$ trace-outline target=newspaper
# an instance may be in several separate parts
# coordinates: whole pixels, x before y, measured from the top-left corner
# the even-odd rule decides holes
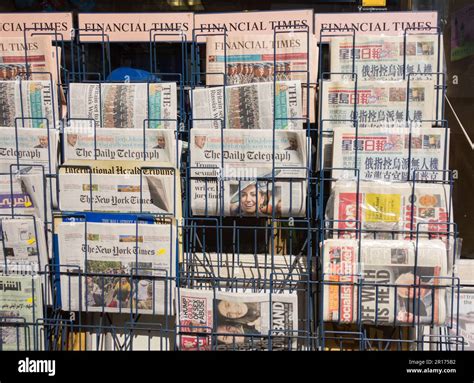
[[[321,118],[324,122],[324,130],[334,130],[341,121],[357,120],[359,128],[389,128],[405,126],[407,122],[417,122],[435,120],[438,114],[436,110],[435,82],[431,80],[407,81],[369,81],[357,83],[357,92],[355,81],[348,81],[324,80],[322,84],[322,109]],[[407,92],[409,96],[407,103]]]
[[[35,325],[37,320],[43,317],[43,308],[42,293],[40,277],[34,276],[6,276],[0,274],[0,350],[7,351],[28,351],[35,350]]]
[[[113,128],[105,129],[85,129],[78,130],[73,127],[66,127],[64,131],[64,153],[65,161],[74,160],[129,160],[152,161],[171,164],[176,168],[181,154],[179,142],[175,136],[175,132],[171,130],[157,129],[146,129],[146,131],[135,129],[117,129]]]
[[[3,216],[15,214],[32,215],[36,214],[38,212],[31,196],[28,192],[23,182],[16,175],[4,174],[0,174],[0,212]]]
[[[378,80],[388,81],[393,80],[400,80],[409,76],[412,80],[426,78],[428,74],[432,74],[436,72],[444,72],[443,66],[444,62],[443,41],[443,35],[438,41],[438,35],[433,33],[432,35],[407,33],[406,36],[355,35],[355,44],[352,36],[332,37],[330,42],[331,72],[336,73],[356,73],[359,81]],[[438,81],[442,84],[442,78]]]
[[[0,272],[3,271],[10,273],[28,273],[33,274],[45,271],[45,267],[48,263],[48,255],[46,245],[46,240],[43,223],[40,219],[32,217],[10,218],[0,217],[2,247],[0,247]]]
[[[153,315],[170,314],[174,284],[176,255],[175,233],[176,229],[174,224],[114,224],[86,222],[61,222],[57,227],[61,272],[61,293],[62,309],[72,311],[153,314]],[[79,269],[83,271],[81,276],[73,273]]]
[[[452,228],[448,226],[448,220],[453,221],[451,194],[449,185],[422,183],[416,184],[414,189],[412,183],[392,183],[361,181],[358,188],[356,181],[344,181],[335,182],[328,205],[327,218],[333,220],[334,232],[334,238],[355,238],[359,220],[363,238],[392,239],[399,239],[410,238],[410,231],[416,238],[417,232],[420,238],[428,236],[432,238],[445,238]],[[357,213],[357,199],[359,211]]]
[[[117,128],[145,129],[144,128],[168,129],[177,130],[177,96],[176,83],[70,83],[69,90],[70,119],[83,119],[82,123],[94,127]]]
[[[335,321],[341,323],[354,323],[360,321],[364,324],[372,324],[380,326],[410,325],[419,324],[431,325],[444,324],[447,318],[446,293],[452,283],[446,280],[447,274],[447,254],[445,244],[439,240],[399,241],[362,240],[360,249],[356,240],[337,240],[325,240],[323,253],[324,283],[323,315],[325,321]]]
[[[291,130],[302,129],[303,125],[302,114],[301,85],[300,81],[279,81],[274,84],[273,82],[254,83],[250,84],[227,86],[224,98],[224,87],[201,88],[192,90],[193,128],[203,129],[208,128],[220,129],[224,128],[239,129],[282,129]]]
[[[100,161],[80,160],[66,162],[67,167],[59,168],[59,208],[64,211],[77,211],[134,212],[179,215],[177,198],[180,194],[177,170],[154,161],[122,161],[106,160]]]
[[[56,92],[55,86],[49,81],[20,81],[0,81],[0,126],[5,126],[12,127],[17,126],[25,128],[56,128],[55,124],[59,117],[58,112]]]
[[[28,204],[32,205],[34,214],[44,221],[51,222],[52,216],[52,209],[57,207],[56,179],[51,179],[40,173],[34,168],[22,168],[17,176],[23,190],[29,197]]]
[[[179,289],[179,344],[180,350],[263,350],[268,349],[268,337],[272,336],[272,349],[282,349],[291,347],[295,342],[293,338],[298,329],[298,318],[297,295],[288,293],[280,294],[240,292],[228,292],[207,290],[185,289]]]
[[[15,172],[18,168],[18,166],[11,167],[10,165],[23,165],[19,167],[22,169],[27,165],[34,165],[32,169],[42,173],[42,168],[46,174],[51,174],[56,173],[59,135],[57,129],[42,130],[31,128],[22,128],[0,127],[0,173],[8,173],[11,171]],[[36,165],[41,165],[43,167],[37,167]]]
[[[443,171],[449,169],[448,163],[449,155],[449,130],[432,128],[408,129],[404,128],[398,129],[366,129],[358,130],[356,140],[356,131],[352,128],[344,127],[334,130],[333,167],[332,177],[337,179],[347,177],[354,177],[354,170],[343,170],[343,168],[352,169],[359,169],[359,178],[366,180],[403,181],[414,179],[414,171],[416,171],[416,179],[427,181],[442,180],[446,175]],[[355,161],[356,149],[357,147],[357,164]]]

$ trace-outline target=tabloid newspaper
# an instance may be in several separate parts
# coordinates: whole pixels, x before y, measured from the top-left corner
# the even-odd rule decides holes
[[[193,128],[203,129],[208,128],[220,129],[224,128],[239,129],[278,129],[294,130],[303,128],[301,92],[301,81],[279,81],[275,84],[268,82],[229,86],[225,87],[226,91],[224,96],[224,87],[201,88],[192,90]],[[224,124],[224,113],[225,115],[225,127]]]
[[[106,128],[127,128],[134,129],[155,128],[177,130],[177,96],[176,83],[108,83],[104,84],[92,83],[70,83],[69,88],[70,119],[83,119],[82,123],[88,123],[92,126]]]
[[[42,293],[40,277],[34,276],[20,275],[8,276],[0,274],[0,350],[7,351],[25,351],[34,350],[34,336],[35,332],[34,325],[37,319],[43,318],[43,308]]]
[[[347,80],[324,80],[322,84],[321,96],[322,108],[321,118],[324,122],[324,130],[335,130],[340,121],[357,120],[359,128],[388,128],[399,127],[407,122],[418,122],[437,119],[435,88],[435,82],[431,80],[418,80],[409,82],[404,80],[396,81],[372,81],[358,82],[356,92],[356,82]]]
[[[44,129],[0,127],[0,173],[9,173],[10,171],[17,172],[18,166],[11,167],[10,165],[21,165],[20,170],[26,167],[26,165],[41,165],[43,168],[34,166],[31,169],[48,174],[56,173],[59,135],[57,129]]]
[[[164,166],[161,162],[147,161],[124,161],[104,160],[100,161],[88,160],[73,160],[66,163],[67,167],[59,168],[59,208],[64,211],[101,211],[154,213],[180,216],[180,212],[176,197],[180,195],[180,186],[177,178],[178,174],[175,168]]]
[[[418,237],[445,238],[451,229],[446,222],[453,220],[451,195],[449,185],[424,183],[417,183],[414,189],[411,182],[393,183],[361,181],[358,190],[356,181],[336,181],[331,196],[328,202],[327,217],[334,220],[334,238],[356,238],[355,228],[358,228],[357,217],[359,218],[363,238],[374,238],[374,234],[377,239],[402,239],[410,237],[410,230],[415,238],[418,228]],[[357,215],[357,199],[359,210]]]
[[[85,222],[60,222],[57,227],[61,272],[61,299],[63,309],[73,311],[136,313],[158,315],[167,313],[172,315],[172,295],[174,291],[173,277],[175,276],[176,249],[176,227],[172,222],[168,224],[117,224]],[[79,268],[83,271],[80,278],[76,273]]]
[[[2,217],[0,221],[2,240],[2,247],[0,247],[0,271],[11,273],[33,273],[44,272],[48,261],[48,257],[46,245],[46,240],[43,223],[40,219],[31,217],[11,218]]]
[[[178,289],[179,305],[178,309],[179,321],[179,346],[181,350],[268,350],[269,336],[272,336],[272,349],[280,349],[291,348],[295,342],[293,338],[298,329],[298,316],[297,295],[288,293],[277,294],[240,292],[228,292],[207,290],[185,289]]]
[[[177,158],[181,156],[180,146],[173,130],[157,129],[146,129],[146,131],[135,129],[118,129],[114,128],[104,129],[83,129],[79,130],[73,127],[65,127],[65,134],[64,153],[65,161],[74,160],[127,160],[152,161],[171,164],[177,167]]]
[[[338,73],[356,73],[359,81],[376,80],[402,80],[405,75],[407,79],[409,74],[420,74],[409,76],[412,80],[426,78],[427,74],[432,74],[436,72],[443,72],[444,57],[443,48],[443,36],[438,40],[438,34],[426,35],[406,33],[406,42],[404,36],[356,35],[354,45],[353,36],[345,36],[333,37],[330,42],[331,72]]]
[[[51,81],[20,81],[0,81],[0,126],[14,127],[15,125],[26,128],[55,128],[55,122],[59,118],[57,104],[56,91],[55,86],[51,87]]]
[[[222,213],[228,216],[238,215],[251,216],[270,216],[274,213],[278,216],[301,216],[306,214],[307,151],[309,146],[305,131],[262,131],[244,132],[238,130],[192,129],[191,131],[190,163],[191,175],[191,207],[194,215],[216,215]],[[273,185],[272,170],[273,159],[275,166],[274,173],[276,181]],[[222,169],[222,157],[225,162]]]
[[[400,241],[362,240],[360,249],[357,240],[331,239],[324,242],[323,258],[324,278],[324,303],[323,313],[325,321],[334,321],[342,323],[353,323],[359,320],[363,323],[384,326],[426,324],[436,325],[445,323],[447,317],[446,292],[452,284],[444,279],[447,275],[447,251],[444,243],[438,240]],[[414,250],[418,245],[418,251]]]
[[[354,128],[342,127],[334,130],[333,158],[332,167],[336,169],[332,173],[333,178],[354,177],[354,170],[342,170],[343,168],[352,169],[358,168],[360,179],[371,180],[396,181],[406,181],[414,178],[414,171],[416,170],[416,179],[425,181],[442,180],[445,175],[443,170],[448,169],[449,147],[446,137],[449,137],[449,132],[443,128],[397,129],[358,129],[357,136]],[[354,160],[357,153],[357,164]]]

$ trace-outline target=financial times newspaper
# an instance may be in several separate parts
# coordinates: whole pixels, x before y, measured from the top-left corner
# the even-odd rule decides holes
[[[44,317],[43,312],[43,306],[40,277],[23,275],[7,276],[0,274],[0,350],[7,351],[29,351],[35,349],[35,324],[36,320]]]
[[[354,128],[342,127],[334,130],[333,158],[332,167],[335,169],[332,174],[333,178],[354,177],[354,170],[342,170],[343,168],[352,169],[358,168],[360,179],[371,180],[396,181],[406,181],[414,178],[414,171],[416,171],[416,180],[442,180],[445,175],[444,170],[449,169],[448,162],[449,154],[447,138],[450,133],[443,128],[399,129],[359,129],[357,136]]]
[[[175,83],[108,83],[104,84],[84,83],[70,83],[69,88],[70,119],[82,119],[84,123],[88,123],[92,126],[107,128],[128,128],[133,129],[156,128],[177,130],[177,92]]]
[[[50,81],[22,81],[0,81],[0,126],[14,127],[16,125],[20,127],[31,128],[55,128],[55,122],[58,118],[57,98],[55,88]]]
[[[65,135],[64,153],[65,161],[74,160],[127,160],[150,161],[172,164],[176,167],[177,163],[177,157],[181,156],[180,146],[174,131],[161,129],[148,129],[145,131],[137,129],[85,129],[78,130],[73,127],[65,127]]]
[[[61,272],[61,299],[63,309],[71,311],[85,311],[154,314],[170,314],[172,294],[174,290],[173,279],[175,272],[174,266],[176,261],[175,225],[171,224],[122,224],[71,222],[61,222],[57,227]],[[79,269],[83,271],[81,277],[73,273]]]
[[[295,342],[292,338],[298,329],[297,295],[288,293],[284,294],[279,294],[240,292],[229,292],[206,290],[180,289],[178,313],[179,317],[179,345],[181,350],[263,350],[268,349],[269,336],[272,336],[272,348],[290,348]]]
[[[227,86],[224,98],[224,87],[218,87],[195,89],[192,92],[193,128],[209,128],[220,129],[224,128],[239,129],[282,129],[291,130],[302,129],[303,125],[302,114],[301,85],[300,81],[280,81],[275,84],[271,82],[256,83],[241,85]],[[225,127],[224,124],[224,113],[225,115]],[[276,86],[274,95],[274,85]]]
[[[431,80],[409,81],[369,81],[357,83],[357,91],[355,81],[326,80],[322,82],[322,111],[321,118],[324,122],[324,130],[334,130],[341,121],[357,120],[359,128],[387,128],[400,127],[400,123],[435,120],[437,115],[436,109],[435,82]]]
[[[383,326],[426,324],[430,325],[444,324],[447,317],[446,293],[452,282],[447,280],[447,251],[444,243],[439,240],[399,241],[362,240],[360,249],[357,240],[325,240],[323,247],[324,287],[324,321],[334,321],[342,323],[355,323],[359,318],[362,323]]]
[[[359,220],[363,238],[374,238],[374,234],[378,239],[409,238],[411,229],[415,239],[417,230],[419,237],[445,238],[451,229],[448,225],[448,221],[453,221],[451,194],[449,185],[422,183],[417,183],[413,189],[413,183],[392,183],[361,181],[358,189],[356,181],[336,181],[328,205],[327,218],[333,220],[334,238],[355,238]]]
[[[130,212],[165,214],[175,215],[179,206],[176,202],[176,196],[179,196],[179,184],[177,180],[177,173],[175,169],[156,162],[102,160],[104,161],[74,160],[67,163],[68,167],[59,168],[59,208],[64,211],[86,211],[90,210],[99,211]]]
[[[426,78],[427,74],[431,75],[436,72],[443,72],[444,55],[443,50],[443,37],[438,41],[438,34],[429,35],[413,34],[407,33],[405,42],[403,36],[355,35],[355,45],[352,36],[332,37],[330,44],[331,72],[338,73],[356,73],[359,81],[368,81],[381,80],[385,81],[400,80],[412,73],[411,79],[421,79]]]
[[[39,219],[31,217],[13,218],[8,218],[2,217],[0,222],[3,246],[0,249],[0,271],[12,273],[36,273],[40,271],[44,272],[48,261],[48,257],[43,222]]]
[[[32,169],[42,173],[42,168],[45,173],[56,173],[59,135],[57,129],[49,129],[49,135],[46,129],[22,128],[0,127],[0,172],[3,173],[15,172],[18,168],[17,166],[11,167],[10,165],[15,165],[20,164],[20,170],[29,165],[35,165]],[[41,165],[42,167],[36,167],[36,165]]]

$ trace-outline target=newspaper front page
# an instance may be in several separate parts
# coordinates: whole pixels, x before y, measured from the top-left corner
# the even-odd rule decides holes
[[[205,290],[179,289],[179,331],[187,335],[180,334],[180,350],[265,350],[269,348],[269,337],[272,336],[272,349],[288,349],[295,345],[294,335],[298,330],[298,316],[297,295],[290,293],[275,294],[243,292],[229,292]]]
[[[76,121],[94,127],[115,128],[143,129],[148,128],[177,130],[177,96],[176,83],[106,83],[102,84],[94,83],[70,83],[69,91],[70,118],[83,121]]]
[[[445,323],[447,316],[446,291],[451,287],[451,281],[447,282],[447,252],[445,244],[441,240],[398,241],[362,240],[360,249],[357,240],[325,240],[323,257],[324,271],[324,304],[323,313],[325,321],[335,321],[341,323],[354,323],[360,321],[365,324],[381,326],[411,325],[415,324],[436,325]]]
[[[192,90],[193,128],[204,129],[208,128],[219,129],[227,128],[234,129],[277,129],[295,130],[303,128],[301,92],[301,81],[279,81],[275,83],[267,82],[229,86],[225,87],[225,97],[223,87],[201,88]]]
[[[63,309],[73,311],[107,312],[116,313],[135,313],[157,315],[167,314],[172,315],[172,296],[174,289],[175,264],[176,260],[175,227],[174,223],[164,224],[115,224],[86,222],[62,222],[57,227],[59,245],[60,263],[64,272],[61,276],[61,299]],[[79,268],[83,271],[81,277],[73,273]],[[66,265],[70,275],[65,272]]]
[[[37,332],[35,328],[35,323],[37,319],[43,318],[43,308],[42,293],[40,277],[24,275],[6,276],[0,274],[0,350],[7,351],[30,351],[35,350],[35,339],[34,337]]]

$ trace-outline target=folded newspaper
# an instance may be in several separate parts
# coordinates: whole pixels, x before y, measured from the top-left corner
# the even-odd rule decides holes
[[[153,161],[123,161],[105,160],[101,161],[85,160],[75,160],[67,162],[65,167],[59,168],[59,208],[64,211],[81,211],[134,212],[175,215],[180,216],[180,205],[177,198],[180,194],[180,185],[176,169]]]
[[[296,335],[298,329],[298,316],[297,295],[288,293],[279,294],[275,293],[228,292],[207,290],[185,289],[179,289],[178,295],[179,299],[178,311],[179,319],[179,346],[181,350],[268,350],[271,336],[272,349],[290,349],[296,345]]]
[[[7,351],[31,351],[36,349],[35,335],[39,331],[35,328],[37,320],[44,317],[43,312],[43,305],[41,284],[40,277],[36,276],[22,275],[6,276],[0,274],[0,350]]]
[[[154,315],[165,314],[172,315],[172,295],[174,291],[174,284],[176,256],[176,228],[174,224],[117,224],[85,222],[61,222],[57,226],[61,272],[61,301],[63,310],[78,311],[150,314]],[[82,274],[76,273],[80,269]]]
[[[323,245],[323,295],[323,317],[325,321],[335,321],[341,323],[355,323],[372,324],[380,326],[411,325],[437,325],[445,323],[449,306],[447,308],[446,293],[453,283],[447,278],[447,252],[445,244],[439,240],[399,241],[363,240],[360,246],[358,240],[334,239],[325,241]]]
[[[328,204],[326,215],[333,225],[333,238],[356,238],[357,233],[356,229],[361,228],[363,238],[392,239],[402,239],[411,237],[416,238],[418,230],[418,237],[445,238],[453,228],[447,223],[453,221],[451,194],[449,185],[424,183],[417,183],[414,189],[412,183],[392,183],[361,181],[358,188],[357,182],[341,180],[335,183]]]
[[[70,83],[69,88],[69,116],[77,125],[108,128],[129,128],[134,129],[155,128],[177,130],[177,96],[176,83]]]
[[[206,128],[221,129],[225,128],[240,129],[281,129],[294,130],[303,128],[301,92],[301,81],[279,81],[275,83],[268,82],[229,86],[225,87],[226,91],[224,97],[224,87],[217,87],[196,89],[192,91],[193,128]]]

